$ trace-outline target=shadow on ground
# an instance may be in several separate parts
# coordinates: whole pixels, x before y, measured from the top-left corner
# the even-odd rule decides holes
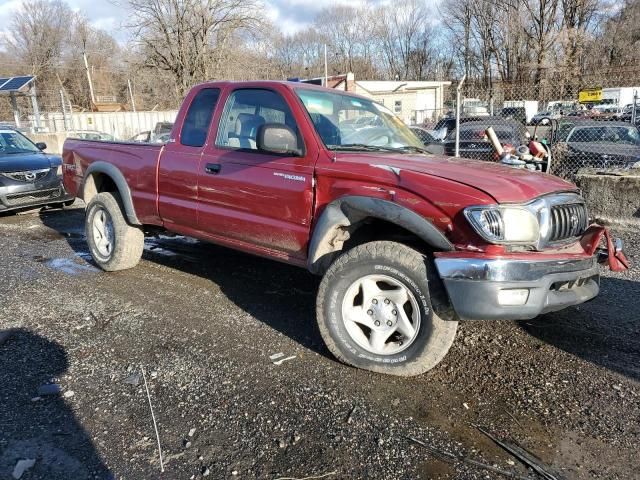
[[[596,299],[586,304],[543,316],[531,321],[520,322],[521,327],[527,332],[543,341],[595,364],[602,366],[636,380],[640,380],[640,314],[638,310],[638,299],[640,299],[640,282],[616,278],[602,277],[601,282],[601,293]]]
[[[146,238],[143,258],[152,262],[193,275],[199,276],[216,284],[227,298],[243,310],[262,322],[279,331],[301,345],[322,355],[332,358],[322,341],[315,322],[315,297],[320,279],[303,269],[181,236],[161,236]],[[67,241],[76,254],[91,263],[83,230],[84,209],[61,211],[44,211],[39,215],[43,223]]]
[[[39,394],[39,386],[53,383],[66,372],[68,365],[67,355],[62,346],[30,331],[19,329],[0,333],[0,479],[14,478],[14,470],[20,460],[35,460],[34,464],[23,474],[22,479],[35,479],[52,480],[113,479],[96,450],[91,439],[75,416],[68,403],[73,401],[73,396],[66,400],[62,393],[47,396]]]

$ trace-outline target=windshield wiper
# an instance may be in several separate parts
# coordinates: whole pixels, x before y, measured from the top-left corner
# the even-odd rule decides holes
[[[352,144],[334,145],[330,145],[327,147],[331,150],[337,150],[360,151],[385,152],[393,152],[397,151],[397,149],[389,147],[371,145],[354,143]]]
[[[391,149],[393,150],[407,152],[428,153],[426,154],[431,153],[426,149],[421,147],[409,145],[405,145],[405,146]]]

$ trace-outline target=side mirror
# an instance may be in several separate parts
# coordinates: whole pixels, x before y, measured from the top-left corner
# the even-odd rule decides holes
[[[278,154],[289,155],[302,156],[303,152],[298,143],[298,138],[294,131],[285,124],[269,123],[261,126],[258,131],[257,140],[257,148],[262,151]]]
[[[47,148],[47,144],[43,142],[39,142],[34,145],[38,148],[38,149],[42,151],[46,149]]]

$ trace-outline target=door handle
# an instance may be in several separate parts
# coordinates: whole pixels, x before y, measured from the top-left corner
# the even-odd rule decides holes
[[[221,164],[207,163],[205,169],[206,173],[211,174],[218,174],[221,170]]]

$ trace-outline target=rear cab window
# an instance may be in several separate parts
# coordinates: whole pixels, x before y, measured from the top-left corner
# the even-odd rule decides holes
[[[192,101],[187,112],[182,128],[180,138],[180,143],[185,146],[202,147],[205,143],[215,108],[220,94],[220,90],[216,88],[204,88],[198,92]]]

